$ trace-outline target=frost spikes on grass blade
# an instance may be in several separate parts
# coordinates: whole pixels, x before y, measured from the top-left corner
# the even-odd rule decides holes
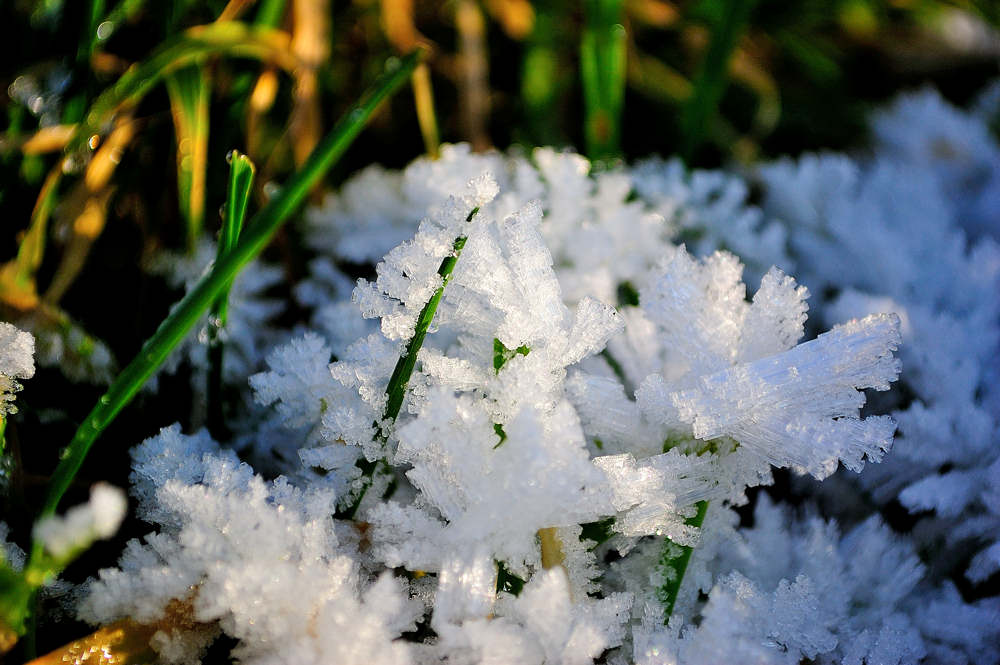
[[[375,429],[374,439],[384,444],[388,441],[391,427],[397,418],[403,402],[407,386],[415,366],[417,356],[421,348],[444,292],[467,240],[467,235],[458,235],[453,242],[451,253],[444,257],[437,271],[437,275],[441,278],[441,283],[419,313],[413,333],[395,366],[386,389],[387,402],[381,419],[372,424]],[[352,520],[371,483],[374,475],[380,466],[386,465],[384,460],[372,462],[363,459],[357,464],[363,473],[362,485],[358,492],[357,496],[339,516]],[[476,203],[465,218],[465,223],[471,223],[484,204],[493,197],[479,191],[476,196]],[[486,188],[495,190],[495,184]]]
[[[412,336],[407,344],[405,352],[399,359],[390,378],[386,391],[388,399],[382,421],[376,424],[377,431],[376,436],[384,442],[388,440],[389,433],[385,424],[394,422],[400,410],[407,385],[415,365],[417,354],[421,348],[442,296],[467,239],[463,234],[454,240],[452,254],[443,259],[437,273],[442,278],[442,282],[421,310]],[[466,222],[471,222],[480,209],[477,205],[470,212],[466,218]]]
[[[694,546],[681,546],[674,543],[669,539],[665,539],[663,551],[660,560],[660,565],[665,581],[663,585],[657,589],[657,596],[664,608],[664,624],[668,623],[674,609],[679,593],[681,585],[693,552]],[[708,507],[708,501],[700,501],[696,504],[698,513],[684,521],[687,525],[697,528],[702,526]]]

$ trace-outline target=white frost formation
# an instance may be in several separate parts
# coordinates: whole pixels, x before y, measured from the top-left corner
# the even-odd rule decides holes
[[[31,378],[34,374],[35,369],[34,360],[34,339],[31,334],[20,330],[12,324],[0,321],[0,418],[18,412],[15,403],[16,393],[22,388],[18,380]]]
[[[303,232],[317,255],[294,294],[311,311],[310,326],[280,333],[265,325],[271,309],[252,309],[242,324],[250,386],[257,410],[237,442],[269,480],[207,436],[169,427],[134,450],[133,492],[154,533],[130,543],[117,569],[102,571],[83,594],[79,616],[97,624],[123,617],[166,625],[153,642],[165,662],[194,662],[219,632],[238,640],[233,656],[250,663],[663,663],[982,663],[1000,660],[1000,604],[996,598],[964,599],[955,580],[963,574],[978,596],[1000,567],[1000,452],[996,415],[1000,410],[1000,233],[997,147],[984,122],[1000,95],[984,96],[977,111],[965,114],[926,92],[904,99],[876,118],[874,155],[868,160],[817,154],[765,165],[752,176],[762,185],[762,207],[750,206],[748,181],[729,173],[685,170],[680,162],[656,160],[593,175],[581,156],[541,147],[528,156],[445,146],[439,160],[419,159],[399,173],[370,167],[309,213]],[[872,508],[897,500],[918,515],[919,529],[898,534]],[[801,506],[795,510],[747,489],[787,477]],[[278,278],[257,267],[246,278],[261,287],[234,293],[235,308]],[[345,273],[382,257],[370,279],[351,284]],[[757,291],[748,301],[743,265]],[[404,391],[390,390],[409,372]]]
[[[43,518],[36,523],[33,530],[33,538],[43,544],[47,552],[58,560],[66,561],[76,552],[83,551],[95,540],[109,538],[115,534],[126,514],[127,502],[123,491],[103,483],[97,483],[91,489],[89,502],[69,509],[64,516],[55,515]]]

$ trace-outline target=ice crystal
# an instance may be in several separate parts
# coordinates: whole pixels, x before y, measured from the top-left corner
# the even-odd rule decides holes
[[[15,393],[21,389],[18,379],[28,379],[34,375],[34,339],[31,334],[20,330],[13,325],[5,322],[0,322],[0,418],[18,412],[14,401],[16,397]]]
[[[996,415],[1000,402],[1000,247],[997,243],[997,145],[985,127],[997,104],[989,94],[968,114],[925,92],[903,98],[876,118],[874,150],[865,156],[809,155],[764,165],[745,177],[720,171],[687,171],[678,160],[654,160],[595,173],[582,155],[550,149],[474,154],[465,146],[443,146],[440,160],[420,158],[400,172],[370,167],[309,213],[302,232],[317,255],[293,291],[309,322],[290,332],[269,329],[267,306],[236,317],[233,348],[257,405],[231,448],[173,425],[135,449],[132,481],[140,516],[156,528],[88,586],[78,611],[88,621],[167,621],[153,645],[167,662],[193,661],[218,632],[233,637],[240,662],[656,663],[983,663],[996,661],[1000,609],[988,583],[1000,568],[1000,465]],[[795,511],[747,488],[771,483],[774,467],[791,469]],[[896,534],[872,510],[896,502],[914,513],[915,530]],[[253,302],[278,275],[258,266],[246,273],[253,288],[233,291],[234,307]],[[963,574],[979,601],[964,600],[952,580]],[[382,257],[370,280],[347,278]],[[760,207],[750,204],[751,184],[761,187]]]
[[[190,604],[191,622],[163,635],[161,656],[175,662],[190,662],[206,644],[204,637],[219,629],[242,641],[233,654],[247,663],[297,662],[394,663],[405,660],[406,646],[392,640],[413,624],[412,606],[390,575],[369,579],[337,536],[332,517],[334,498],[327,490],[299,490],[282,478],[268,483],[230,454],[223,454],[205,434],[185,438],[175,426],[137,448],[136,459],[144,518],[161,525],[161,531],[129,544],[117,570],[106,570],[91,584],[80,609],[82,619],[100,623],[126,616],[141,622],[162,619],[172,602]]]
[[[829,324],[879,311],[892,311],[901,318],[903,380],[914,399],[893,414],[899,423],[898,449],[887,465],[860,476],[860,481],[880,504],[897,499],[924,519],[925,525],[915,533],[928,544],[947,540],[947,548],[937,550],[944,561],[969,546],[980,547],[966,575],[979,583],[1000,568],[995,553],[1000,537],[1000,520],[992,492],[997,456],[997,423],[1000,329],[1000,220],[996,215],[997,175],[1000,171],[1000,148],[988,128],[988,93],[978,114],[954,109],[932,90],[902,96],[875,119],[876,153],[869,162],[831,155],[808,156],[763,167],[759,173],[764,184],[764,210],[788,223],[791,244],[801,261],[803,281],[820,292],[836,289],[836,297],[819,305],[823,317]]]
[[[89,502],[83,505],[73,507],[63,516],[52,516],[44,518],[36,523],[33,533],[34,538],[44,546],[48,553],[58,560],[68,559],[74,552],[83,550],[96,539],[108,538],[116,532],[126,512],[126,500],[123,492],[117,488],[98,483],[92,488]]]

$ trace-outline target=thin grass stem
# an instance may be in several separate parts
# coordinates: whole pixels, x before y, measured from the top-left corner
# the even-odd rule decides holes
[[[418,121],[421,133],[428,156],[433,159],[438,159],[440,141],[430,71],[427,63],[421,63],[415,71],[412,80],[412,85]]]
[[[187,250],[193,252],[201,236],[204,219],[206,190],[211,88],[209,71],[203,66],[191,66],[179,70],[166,77],[165,82],[170,102],[176,137],[178,190],[182,215],[187,225]]]
[[[237,245],[244,223],[256,170],[252,160],[234,149],[227,156],[230,170],[224,216],[217,246],[216,265],[221,264]],[[207,392],[209,430],[215,435],[223,433],[224,428],[222,383],[225,346],[222,334],[227,324],[229,286],[227,286],[213,304],[209,321],[209,370]]]
[[[682,140],[681,155],[688,164],[702,142],[709,120],[714,116],[727,85],[729,65],[734,50],[748,22],[755,0],[721,0],[713,3],[706,3],[706,7],[714,12],[709,18],[712,26],[709,48],[693,83],[693,90],[682,111],[681,122]]]
[[[616,157],[620,154],[621,121],[626,75],[625,29],[622,24],[622,0],[588,0],[585,4],[585,25],[580,48],[580,62],[585,108],[585,134],[588,156],[593,160],[603,160]]]
[[[409,340],[403,353],[398,359],[386,388],[387,401],[381,419],[373,424],[375,431],[373,439],[386,444],[391,433],[391,428],[399,414],[417,357],[439,304],[467,238],[463,235],[455,239],[452,253],[442,260],[437,273],[442,278],[442,282],[422,309],[416,323],[413,336]],[[353,519],[378,470],[387,466],[384,460],[370,462],[362,458],[358,465],[362,472],[362,484],[356,496],[349,506],[338,514],[340,518]],[[466,222],[471,222],[480,209],[475,206],[467,216]]]
[[[400,60],[392,60],[390,69],[338,123],[331,132],[317,147],[305,164],[251,221],[236,247],[189,291],[143,346],[138,356],[121,372],[78,429],[72,441],[62,453],[41,511],[42,517],[53,514],[96,439],[128,403],[210,306],[228,287],[237,273],[266,247],[280,226],[299,208],[311,189],[348,148],[383,100],[405,84],[420,58],[419,50]]]

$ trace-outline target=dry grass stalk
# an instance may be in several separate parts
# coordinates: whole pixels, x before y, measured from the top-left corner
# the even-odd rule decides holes
[[[294,158],[297,166],[301,166],[312,152],[322,135],[322,120],[319,105],[319,91],[318,70],[328,58],[330,49],[329,0],[293,0],[293,31],[291,51],[300,63],[294,72],[293,106],[289,123]]]
[[[190,600],[175,600],[168,604],[163,618],[149,624],[144,624],[128,619],[121,620],[99,629],[93,633],[70,643],[32,661],[25,665],[82,665],[86,664],[101,665],[137,665],[157,662],[157,655],[150,644],[152,639],[159,631],[168,632],[196,630],[200,628],[211,629],[208,625],[197,623],[192,617],[194,610]]]
[[[485,18],[477,3],[472,0],[459,0],[456,5],[456,25],[459,35],[459,89],[461,105],[462,121],[465,137],[472,145],[473,149],[479,151],[488,149],[492,144],[487,131],[487,121],[490,103],[488,81],[488,63],[485,43],[486,33]]]

